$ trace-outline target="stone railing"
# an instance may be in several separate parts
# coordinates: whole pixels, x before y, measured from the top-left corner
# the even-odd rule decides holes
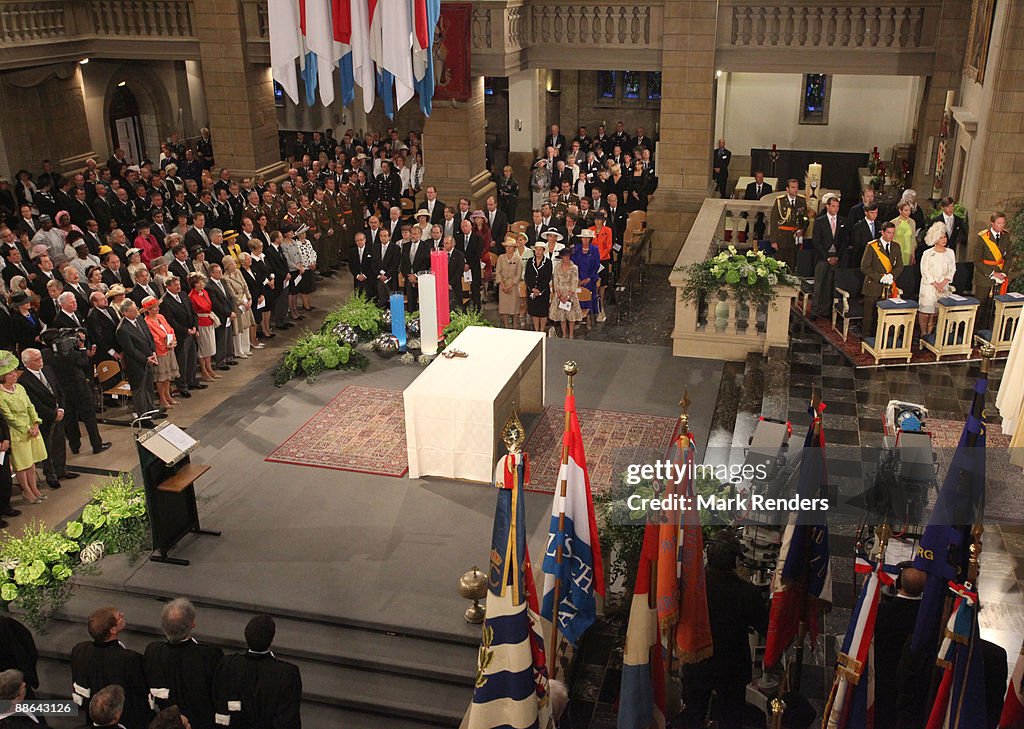
[[[196,37],[192,0],[38,0],[34,2],[6,2],[0,0],[0,70],[77,60],[93,55],[112,58],[165,59],[198,59],[198,42]]]
[[[725,289],[705,301],[684,301],[680,293],[687,283],[685,268],[718,253],[727,243],[727,231],[737,227],[744,212],[751,224],[759,212],[768,213],[771,203],[758,201],[727,200],[708,198],[704,202],[675,262],[669,281],[676,290],[675,321],[672,336],[674,355],[727,360],[742,360],[751,351],[766,354],[771,346],[788,346],[790,301],[798,294],[795,288],[781,287],[774,305],[760,311],[741,304]]]
[[[819,72],[839,72],[868,66],[880,73],[901,69],[900,73],[927,72],[931,68],[936,47],[935,33],[942,10],[942,0],[878,0],[874,3],[842,3],[835,0],[793,0],[785,4],[736,0],[721,0],[718,21],[718,63],[729,70],[783,70],[805,68],[812,58]]]

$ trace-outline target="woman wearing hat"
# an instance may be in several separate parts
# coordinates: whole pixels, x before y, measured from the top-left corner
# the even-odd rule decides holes
[[[24,388],[17,383],[20,373],[16,356],[11,352],[0,350],[0,413],[8,425],[10,432],[10,462],[26,502],[35,504],[46,498],[37,487],[35,465],[47,459],[47,453],[39,428],[41,421]]]
[[[142,221],[137,224],[137,234],[134,241],[134,247],[138,249],[140,253],[141,262],[148,266],[152,260],[162,255],[163,252],[155,236],[151,234],[149,221]]]
[[[534,330],[538,332],[543,332],[547,321],[550,299],[552,275],[552,264],[546,255],[547,243],[539,239],[533,246],[533,257],[526,266],[525,280],[527,291],[527,311],[532,321]]]
[[[505,253],[498,257],[496,268],[496,278],[498,286],[498,312],[502,325],[507,315],[512,329],[517,329],[517,321],[520,311],[520,285],[523,274],[523,262],[517,249],[515,236],[509,235],[504,240]]]
[[[149,296],[142,300],[141,308],[147,325],[153,337],[157,361],[154,377],[161,407],[172,408],[176,405],[170,394],[170,381],[179,378],[179,370],[175,353],[177,342],[173,329],[164,316],[160,312],[160,300],[154,297]]]
[[[582,320],[582,314],[576,290],[579,285],[579,273],[577,267],[571,260],[571,250],[563,247],[558,253],[559,262],[554,267],[552,281],[552,291],[554,295],[551,299],[548,316],[553,321],[560,321],[562,337],[574,338],[575,322]]]
[[[42,331],[42,324],[38,316],[32,311],[31,300],[27,293],[23,291],[14,291],[11,296],[10,302],[12,310],[11,316],[13,337],[19,352],[27,348],[39,347],[39,337]]]
[[[167,256],[159,256],[150,262],[150,272],[152,280],[157,283],[161,290],[166,290],[166,281],[170,278],[169,269],[169,261]]]
[[[420,228],[422,233],[421,238],[422,241],[428,241],[430,238],[431,229],[432,227],[430,221],[430,212],[425,208],[421,208],[415,213],[416,222],[416,226]]]
[[[951,285],[956,269],[955,253],[948,246],[947,228],[944,222],[940,220],[930,227],[925,236],[925,243],[928,247],[921,256],[920,263],[921,281],[919,299],[919,323],[922,337],[934,332],[937,316],[937,303],[939,298],[954,293]]]
[[[224,273],[223,280],[231,294],[235,303],[239,308],[237,318],[233,325],[234,330],[234,351],[240,356],[246,358],[250,357],[250,330],[254,328],[255,322],[251,308],[252,304],[249,287],[239,269],[238,264],[234,257],[230,255],[223,256],[222,264]]]
[[[189,299],[197,316],[198,324],[197,343],[200,368],[203,379],[209,382],[222,377],[214,372],[212,366],[212,358],[216,351],[216,341],[215,326],[212,303],[209,293],[205,289],[207,278],[199,272],[191,272],[188,277],[190,288]]]
[[[242,251],[238,242],[239,232],[232,230],[226,230],[223,234],[223,247],[234,257],[236,264]]]
[[[596,317],[599,310],[598,281],[601,265],[600,254],[593,242],[595,238],[595,232],[591,229],[582,229],[579,234],[581,244],[573,249],[572,260],[577,267],[580,287],[587,289],[591,295],[590,300],[581,304],[583,321],[589,322],[588,317],[591,313]]]
[[[91,266],[86,270],[85,285],[90,291],[94,292],[107,293],[108,287],[102,280],[103,269],[99,266]]]
[[[209,278],[210,264],[206,259],[206,247],[199,245],[195,245],[191,251],[193,267],[194,271],[202,274],[205,280]]]

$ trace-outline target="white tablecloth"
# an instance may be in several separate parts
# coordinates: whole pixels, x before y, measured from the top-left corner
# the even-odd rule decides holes
[[[540,412],[544,405],[544,375],[545,337],[542,333],[469,326],[449,348],[464,350],[469,357],[449,359],[438,356],[404,392],[407,443],[410,479],[429,475],[483,482],[492,481],[496,459],[503,451],[499,441],[500,431],[512,410],[513,401],[519,412]]]

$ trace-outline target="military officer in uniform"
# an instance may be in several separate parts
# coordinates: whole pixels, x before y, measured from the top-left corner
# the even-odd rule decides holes
[[[354,236],[358,229],[357,221],[361,219],[356,217],[357,209],[357,199],[351,188],[351,184],[348,179],[343,179],[336,197],[337,200],[340,230],[339,231],[337,256],[336,260],[338,264],[347,263]]]
[[[795,272],[797,252],[797,235],[802,233],[802,229],[805,224],[806,198],[798,194],[799,182],[795,179],[788,179],[786,187],[786,193],[775,200],[770,213],[770,224],[772,247],[777,259],[787,264],[791,272]]]
[[[1006,293],[1009,281],[1008,274],[1012,268],[1012,246],[1011,235],[1005,230],[1007,221],[1006,214],[1001,211],[991,214],[989,227],[978,233],[971,254],[971,259],[974,264],[974,295],[981,303],[978,319],[978,328],[990,328],[993,323],[994,311],[993,295]]]
[[[864,313],[862,325],[862,337],[875,337],[876,305],[883,296],[887,287],[891,287],[904,268],[900,246],[893,242],[895,224],[890,221],[882,224],[880,228],[881,232],[879,239],[869,242],[865,249],[860,265],[860,270],[864,277],[862,288]]]
[[[330,261],[331,241],[335,233],[331,214],[325,200],[324,190],[321,188],[316,190],[310,208],[314,222],[310,229],[314,232],[314,248],[317,253],[317,270],[323,276],[331,276]]]

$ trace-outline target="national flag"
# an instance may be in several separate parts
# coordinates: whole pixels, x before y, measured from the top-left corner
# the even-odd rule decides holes
[[[569,391],[565,401],[566,424],[563,440],[563,456],[559,476],[559,486],[555,491],[548,539],[543,564],[545,575],[541,615],[554,624],[555,591],[558,591],[558,614],[557,627],[569,643],[574,645],[596,619],[596,604],[595,593],[604,596],[605,592],[603,569],[592,496],[574,395]]]
[[[331,0],[304,0],[305,14],[305,31],[308,49],[315,54],[320,96],[322,104],[328,107],[334,102],[333,70],[342,57],[342,45],[335,40]]]
[[[416,29],[417,43],[422,42],[420,22],[420,4],[424,6],[426,17],[427,45],[417,51],[414,42],[413,65],[416,90],[419,96],[421,110],[428,117],[432,111],[432,100],[435,86],[433,48],[436,27],[440,16],[440,0],[414,0],[416,7]]]
[[[696,663],[711,656],[713,643],[708,612],[704,565],[703,535],[698,509],[692,508],[683,510],[662,510],[665,521],[659,525],[659,552],[657,566],[657,601],[659,624],[667,644],[682,663]],[[692,474],[695,462],[692,432],[679,432],[674,443],[676,471],[685,474],[680,482],[666,485],[665,496],[686,499],[682,503],[696,504]]]
[[[338,62],[339,72],[339,82],[342,106],[351,106],[354,102],[354,74],[352,40],[352,12],[350,0],[331,0],[332,35],[335,41],[340,47],[340,58]]]
[[[366,0],[368,25],[367,23],[369,55],[380,71],[384,68],[383,43],[383,21],[382,0]]]
[[[309,107],[315,104],[318,73],[315,53],[309,49],[307,31],[306,0],[298,0],[299,6],[299,20],[303,44],[304,52],[300,59],[301,74],[304,81],[306,93],[306,102]]]
[[[659,635],[658,614],[655,604],[653,567],[659,558],[659,524],[647,523],[645,530],[625,640],[617,725],[618,729],[648,729],[653,726],[663,729],[665,725],[665,708],[666,658]]]
[[[509,454],[496,466],[495,485],[499,488],[492,537],[491,559],[488,575],[488,591],[473,699],[464,725],[469,729],[553,729],[548,696],[548,683],[539,618],[536,613],[536,596],[526,538],[526,519],[523,488],[528,466],[525,454]]]
[[[397,99],[397,110],[410,100],[415,93],[412,63],[412,20],[410,14],[410,0],[377,0],[377,13],[382,13],[382,51],[383,63],[379,65],[380,69],[390,72],[394,79],[394,86]]]
[[[1024,729],[1024,645],[1022,645],[1021,651],[1016,662],[1007,692],[999,723],[1000,729]]]
[[[815,517],[792,514],[784,532],[776,569],[772,582],[772,596],[763,666],[770,668],[776,666],[785,651],[801,633],[802,628],[814,643],[819,632],[818,613],[821,608],[830,609],[832,592],[828,524],[807,523]],[[825,440],[821,414],[826,406],[822,403],[808,409],[813,418],[805,440],[800,464],[798,494],[822,498],[828,498]]]
[[[348,0],[351,13],[351,20],[350,24],[351,34],[353,80],[361,87],[364,112],[368,114],[372,111],[375,99],[377,80],[374,63],[370,51],[371,47],[369,29],[368,0]]]
[[[282,87],[294,103],[298,103],[299,98],[295,62],[302,54],[302,40],[297,9],[294,0],[268,0],[268,23],[270,39],[271,66],[273,79]]]
[[[952,613],[947,624],[946,635],[939,653],[938,663],[943,672],[925,729],[984,729],[988,726],[987,717],[983,655],[977,618],[978,596],[969,583],[963,584],[950,583],[949,588],[956,596]]]
[[[950,582],[962,583],[966,580],[972,527],[983,515],[985,491],[985,426],[982,415],[987,387],[987,375],[983,373],[976,381],[972,405],[931,516],[917,548],[913,566],[928,573],[911,644],[912,650],[926,654],[934,654],[938,644]]]
[[[377,95],[381,99],[384,112],[389,120],[393,120],[395,112],[394,97],[394,78],[391,72],[385,70],[377,73],[377,80],[378,84]]]
[[[882,585],[892,585],[896,580],[887,569],[882,558],[875,565],[862,556],[858,556],[855,572],[867,575],[851,616],[839,656],[832,690],[825,712],[827,729],[871,729],[876,725],[874,721],[874,685],[873,640]]]

